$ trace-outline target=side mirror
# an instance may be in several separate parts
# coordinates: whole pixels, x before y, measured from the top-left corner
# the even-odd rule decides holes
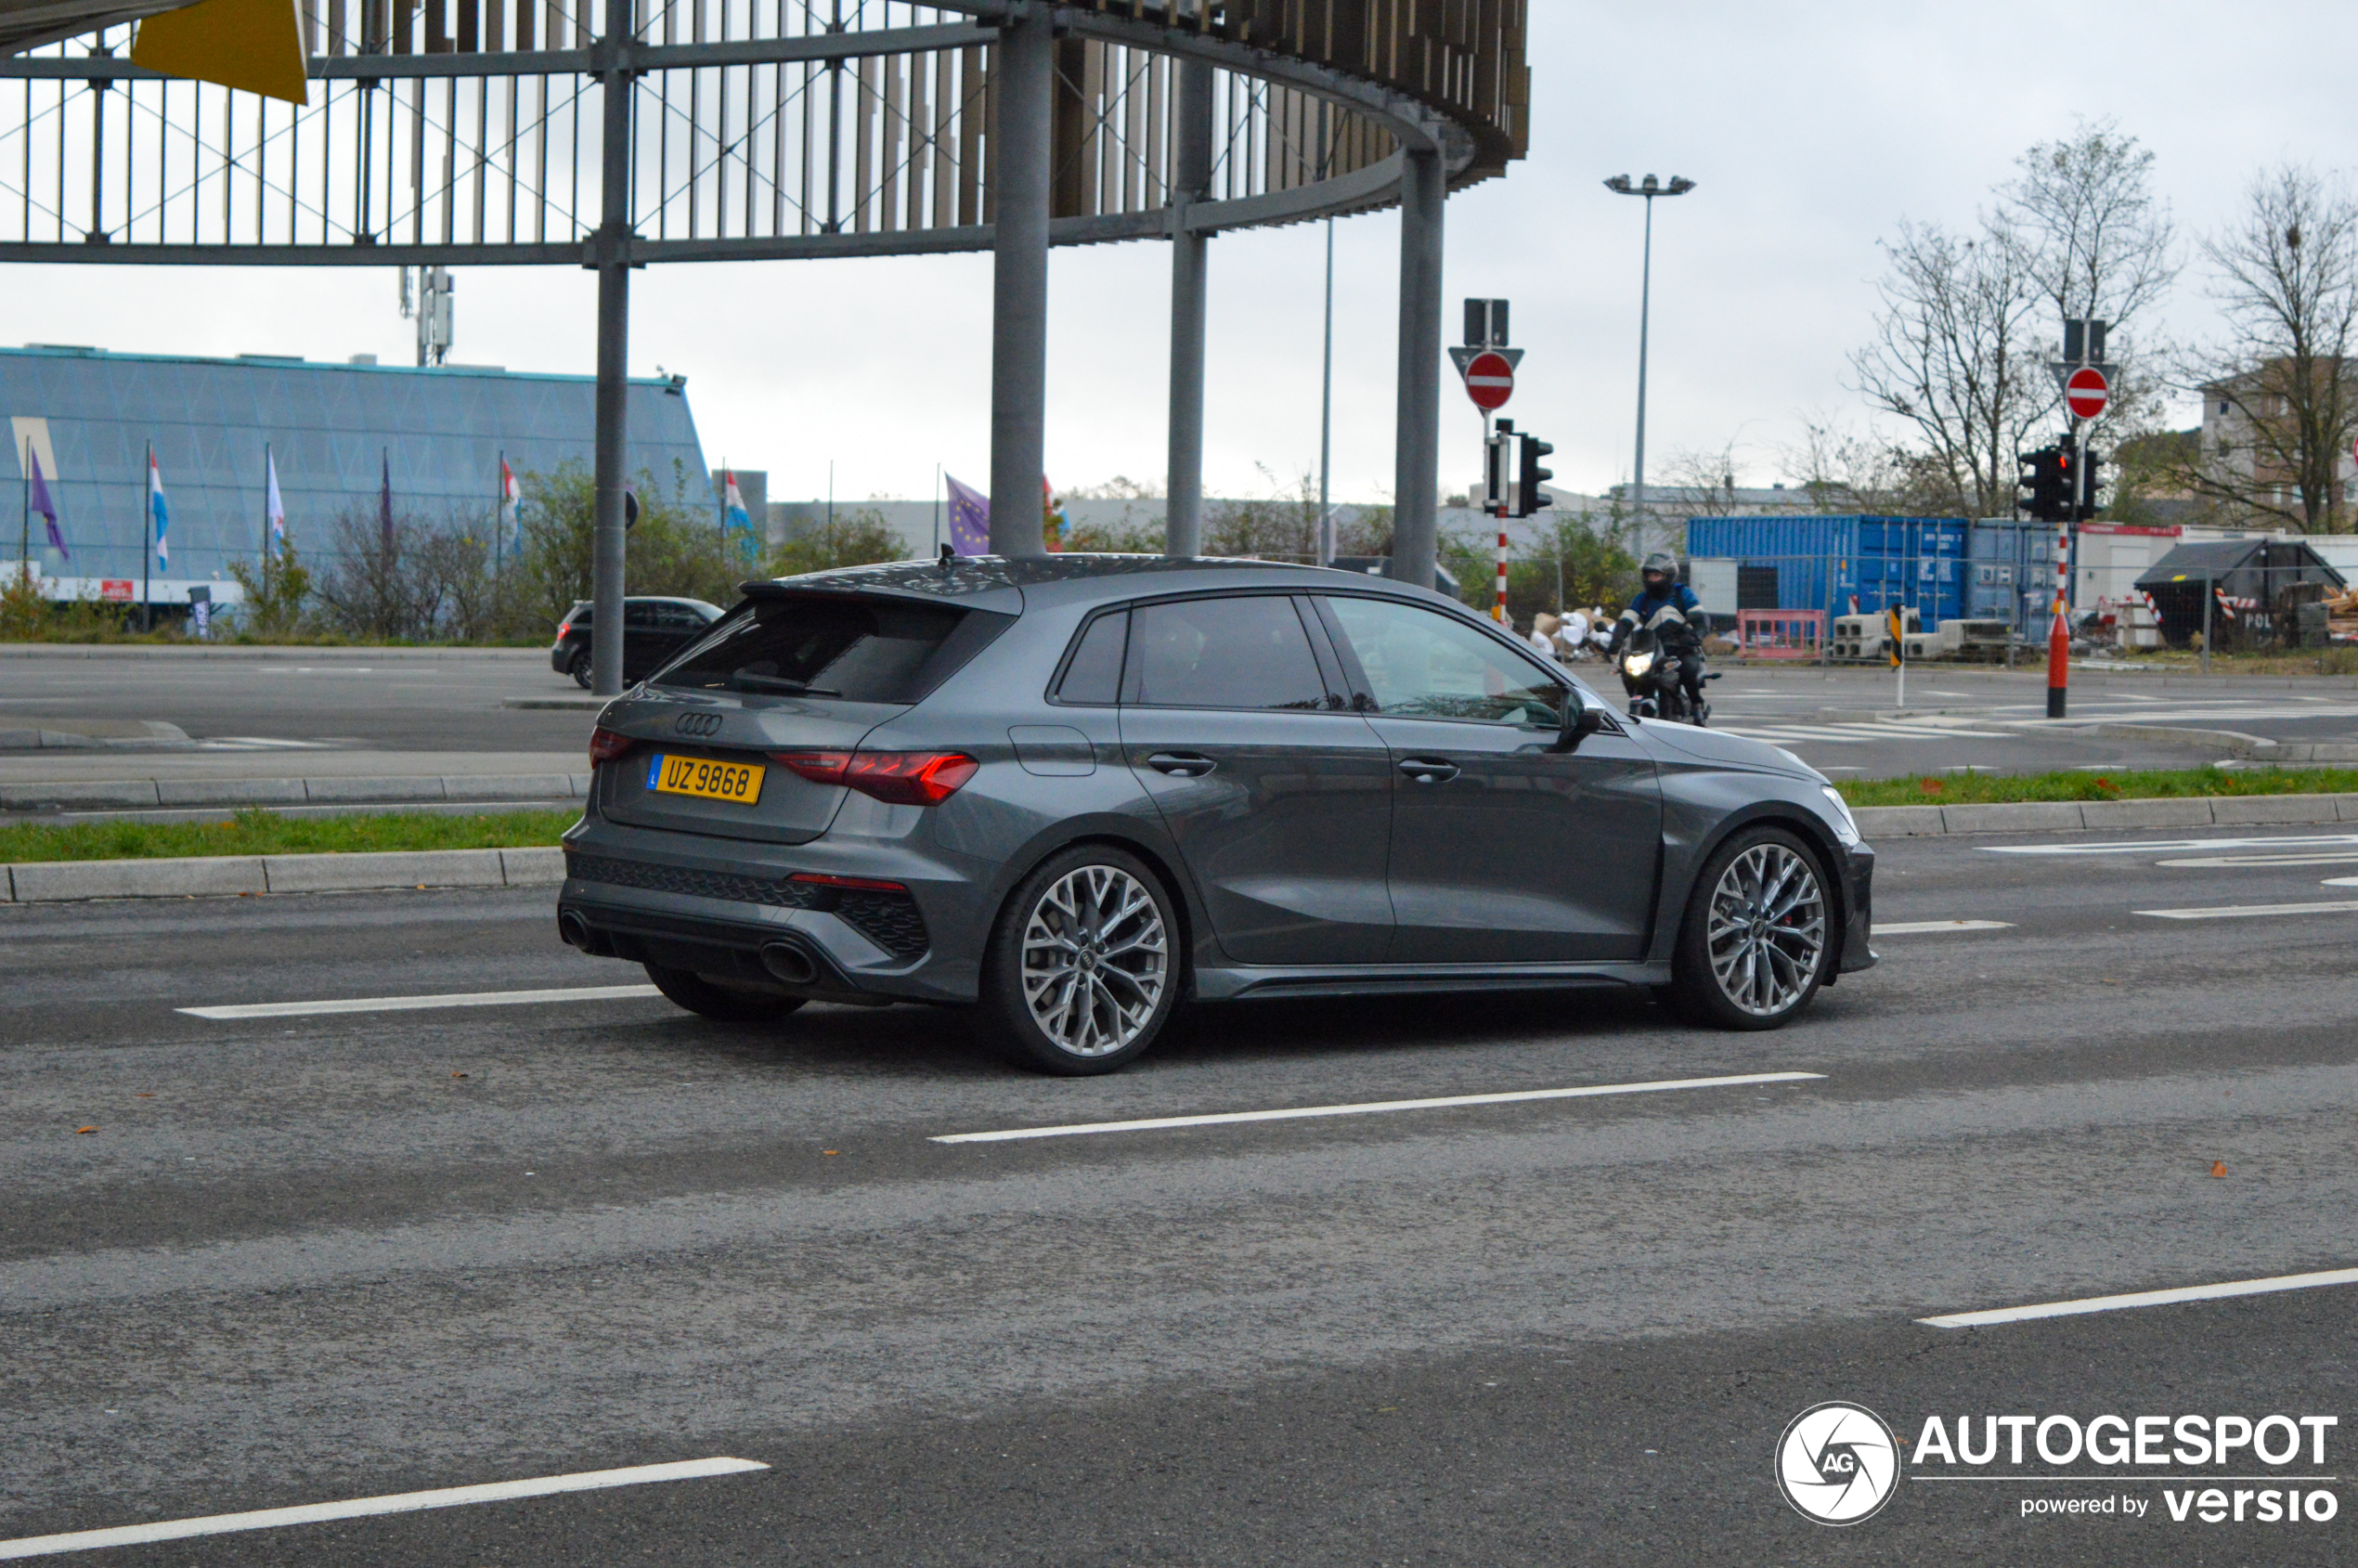
[[[1562,752],[1574,752],[1587,737],[1600,732],[1604,726],[1604,709],[1587,702],[1577,687],[1566,687],[1565,692],[1565,709],[1558,742],[1554,749]]]

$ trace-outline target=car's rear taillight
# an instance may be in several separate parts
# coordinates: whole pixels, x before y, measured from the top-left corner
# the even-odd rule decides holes
[[[842,784],[888,803],[927,806],[941,803],[971,778],[979,768],[976,759],[964,754],[913,752],[811,752],[770,753],[777,763],[813,782]]]
[[[795,883],[843,890],[867,891],[906,894],[908,890],[904,884],[890,881],[813,873],[797,873],[787,879]]]
[[[602,727],[593,729],[589,750],[590,758],[593,765],[616,759],[628,754],[637,743],[632,738]]]

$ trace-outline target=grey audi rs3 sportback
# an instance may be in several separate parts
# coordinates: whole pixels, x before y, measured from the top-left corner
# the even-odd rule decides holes
[[[1642,987],[1694,1020],[1742,1030],[1783,1025],[1839,975],[1868,967],[1872,854],[1826,780],[1783,750],[1713,731],[1626,719],[1489,621],[1434,593],[1352,574],[1255,562],[1066,555],[893,564],[745,584],[745,600],[651,678],[603,709],[591,745],[596,778],[582,821],[566,834],[560,934],[584,952],[638,963],[677,1004],[716,1019],[777,1019],[808,1001],[961,1004],[1019,1061],[1059,1073],[1108,1072],[1147,1049],[1187,1000],[1562,987]]]

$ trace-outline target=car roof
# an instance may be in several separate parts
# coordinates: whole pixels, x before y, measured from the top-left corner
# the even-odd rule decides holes
[[[1173,558],[1139,554],[1065,552],[1028,558],[984,556],[878,564],[744,583],[743,590],[754,598],[805,592],[877,593],[964,603],[973,607],[1015,614],[1026,608],[1124,600],[1145,593],[1251,587],[1371,590],[1392,597],[1455,604],[1455,601],[1430,590],[1360,573],[1288,563],[1213,557]]]

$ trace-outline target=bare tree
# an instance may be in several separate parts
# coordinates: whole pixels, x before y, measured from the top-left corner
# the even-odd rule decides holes
[[[1682,493],[1681,503],[1693,515],[1717,517],[1734,515],[1738,510],[1737,483],[1733,471],[1735,441],[1731,439],[1719,449],[1680,448],[1672,450],[1658,469],[1666,489]]]
[[[2288,163],[2255,178],[2243,216],[2199,245],[2210,274],[2209,291],[2228,323],[2224,343],[2185,356],[2181,377],[2205,402],[2205,439],[2175,476],[2187,490],[2244,516],[2319,532],[2343,531],[2352,515],[2339,482],[2340,462],[2358,423],[2358,380],[2348,360],[2358,316],[2358,209],[2345,182]]]
[[[1889,261],[1874,337],[1850,358],[1860,389],[1872,407],[1911,425],[1942,493],[1940,509],[1984,516],[2010,513],[2015,504],[2020,438],[2054,399],[2055,391],[2034,341],[2033,315],[2043,301],[2034,250],[2002,215],[1985,215],[1978,232],[1965,237],[1937,226],[1901,223],[1897,240],[1885,245]]]
[[[1838,425],[1828,418],[1805,415],[1802,440],[1781,449],[1779,465],[1787,483],[1807,494],[1819,512],[1911,515],[1954,510],[1947,475],[1925,456]]]
[[[2095,318],[2108,323],[2107,358],[2116,361],[2107,426],[2116,433],[2134,434],[2158,427],[2169,383],[2159,356],[2142,361],[2133,349],[2142,337],[2138,318],[2167,293],[2179,272],[2174,222],[2152,188],[2153,152],[2108,120],[2079,123],[2072,136],[2033,146],[2017,160],[2017,175],[1997,190],[2002,210],[2029,247],[2033,269],[2057,330],[2065,318]]]

